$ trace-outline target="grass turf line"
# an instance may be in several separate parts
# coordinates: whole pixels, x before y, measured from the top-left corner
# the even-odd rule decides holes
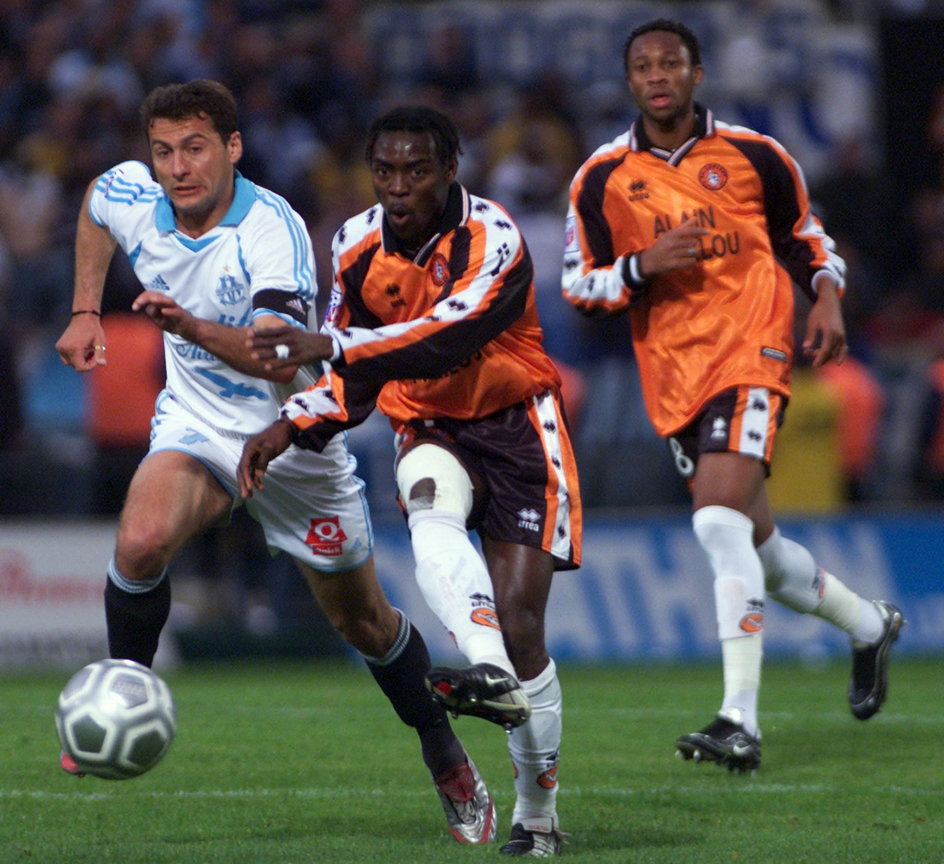
[[[413,732],[399,723],[366,672],[354,663],[217,665],[181,668],[165,674],[178,704],[179,734],[167,758],[148,775],[129,781],[80,780],[61,773],[52,718],[56,696],[68,675],[12,676],[0,681],[0,864],[308,864],[473,861],[497,858],[497,847],[460,847],[450,837]],[[773,661],[766,664],[761,704],[764,764],[752,778],[673,758],[674,738],[709,723],[721,694],[719,664],[584,667],[561,665],[565,709],[559,809],[563,828],[572,834],[562,853],[565,860],[598,864],[734,864],[769,858],[785,864],[941,863],[944,859],[944,782],[936,755],[944,736],[941,695],[944,676],[940,659],[893,659],[889,701],[881,713],[865,724],[852,718],[844,701],[848,664],[836,662],[814,667]],[[499,810],[499,841],[506,840],[514,795],[503,731],[474,718],[459,718],[454,725],[487,780]]]

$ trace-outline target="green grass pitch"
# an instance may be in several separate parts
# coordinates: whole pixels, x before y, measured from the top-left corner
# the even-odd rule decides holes
[[[17,864],[382,864],[503,860],[496,846],[463,847],[451,840],[413,732],[400,724],[363,667],[341,661],[303,664],[211,664],[182,667],[165,673],[178,704],[179,734],[166,759],[148,774],[128,782],[69,777],[59,770],[53,715],[56,698],[68,675],[7,675],[0,683],[0,863]],[[768,662],[761,701],[765,764],[754,776],[737,776],[709,764],[684,763],[674,758],[674,737],[707,724],[720,696],[720,664],[624,666],[561,666],[565,711],[559,808],[563,829],[571,834],[561,857],[576,864],[711,864],[775,862],[779,864],[942,864],[944,860],[944,666],[941,659],[893,658],[889,701],[881,713],[865,724],[852,718],[844,701],[848,665],[835,661],[816,666]],[[499,810],[499,841],[506,840],[514,791],[502,730],[470,717],[453,722],[491,788]]]

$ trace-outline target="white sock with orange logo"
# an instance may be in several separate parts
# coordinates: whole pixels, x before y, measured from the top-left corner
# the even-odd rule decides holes
[[[452,636],[459,650],[472,664],[491,663],[514,675],[514,668],[507,654],[495,609],[492,584],[484,562],[469,538],[464,520],[456,514],[443,510],[421,510],[411,514],[408,521],[416,565],[416,580],[426,602]]]
[[[695,535],[706,554],[714,576],[714,589],[719,639],[724,640],[760,632],[763,628],[763,620],[765,591],[763,570],[760,559],[753,544],[753,522],[748,516],[730,508],[714,505],[701,508],[695,512],[692,519]]]
[[[724,689],[721,713],[736,722],[741,722],[748,733],[757,735],[757,707],[762,658],[762,639],[765,591],[763,566],[753,543],[753,521],[741,512],[723,506],[710,506],[699,509],[693,516],[693,525],[696,536],[707,556],[714,576],[714,589],[719,638],[722,646]]]
[[[522,823],[527,830],[530,823],[539,831],[557,827],[556,802],[558,784],[557,779],[562,723],[562,694],[553,659],[535,679],[520,682],[531,703],[532,713],[528,722],[512,730],[508,738],[508,746],[515,772],[516,799],[511,824]]]

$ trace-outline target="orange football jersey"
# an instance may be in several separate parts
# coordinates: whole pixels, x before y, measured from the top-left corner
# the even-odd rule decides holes
[[[814,276],[826,270],[842,288],[846,268],[818,219],[811,213],[804,178],[798,165],[776,141],[751,130],[715,121],[710,111],[699,107],[695,133],[685,144],[671,152],[651,147],[639,120],[626,133],[596,151],[583,165],[571,184],[562,288],[566,299],[588,314],[613,314],[628,311],[647,412],[659,435],[671,435],[687,425],[714,395],[736,385],[763,386],[788,396],[793,358],[794,282],[814,299]],[[688,217],[711,233],[699,239],[695,267],[663,274],[647,281],[624,278],[624,264]]]
[[[533,286],[533,266],[524,239],[506,211],[494,202],[470,195],[460,184],[453,184],[439,231],[415,254],[407,254],[387,226],[379,204],[347,221],[337,232],[332,247],[335,281],[323,329],[339,343],[342,352],[320,384],[320,393],[297,394],[286,414],[296,426],[317,435],[357,424],[376,406],[396,426],[409,420],[448,417],[458,419],[481,418],[549,389],[557,391],[562,382],[543,345]]]

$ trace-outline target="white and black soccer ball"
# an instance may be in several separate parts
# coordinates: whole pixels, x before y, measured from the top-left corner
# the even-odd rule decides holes
[[[128,779],[139,775],[154,767],[168,751],[176,731],[176,710],[170,690],[164,681],[149,668],[131,660],[104,659],[87,665],[74,674],[66,684],[59,697],[55,715],[56,726],[61,746],[83,773],[107,779]]]

